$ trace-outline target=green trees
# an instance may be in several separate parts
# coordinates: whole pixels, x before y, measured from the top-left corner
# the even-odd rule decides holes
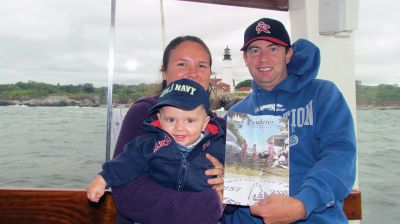
[[[92,83],[87,83],[75,85],[70,84],[66,85],[55,85],[39,82],[30,81],[26,82],[18,82],[14,84],[0,84],[0,100],[16,100],[21,101],[49,96],[66,96],[72,99],[80,99],[89,98],[95,96],[100,98],[102,102],[105,102],[107,91],[107,87],[94,87]],[[358,106],[387,106],[400,105],[400,87],[396,85],[381,84],[377,86],[362,85],[362,81],[356,81],[356,97]],[[136,100],[142,96],[149,96],[154,95],[159,85],[157,84],[146,84],[143,83],[135,85],[131,85],[113,84],[113,102],[117,104],[128,104]],[[251,86],[251,80],[245,80],[245,81],[238,83],[236,87],[237,89],[243,86]]]
[[[397,85],[382,84],[375,86],[362,85],[362,81],[356,81],[356,98],[358,106],[400,106],[400,87]],[[235,89],[238,89],[243,86],[247,87],[251,86],[251,80],[246,80],[241,82],[236,85]]]
[[[356,81],[356,95],[357,105],[366,106],[370,105],[375,106],[383,106],[396,105],[400,105],[400,86],[396,85],[381,84],[377,86],[372,86],[362,85],[361,81]]]
[[[15,84],[10,84],[0,85],[0,98],[4,99],[19,100],[24,100],[41,97],[44,96],[51,95],[57,92],[56,87],[56,86],[44,83],[41,83],[32,81],[28,81],[27,83],[22,82],[18,82]]]
[[[49,96],[66,96],[72,99],[80,99],[89,98],[95,96],[105,99],[107,92],[107,88],[103,87],[95,88],[92,83],[87,83],[75,85],[70,84],[68,85],[59,85],[61,84],[54,85],[32,81],[25,82],[18,82],[14,84],[0,84],[0,99],[5,100],[16,100],[21,101],[38,98]],[[153,84],[123,85],[117,84],[113,84],[113,102],[119,104],[126,104],[134,101],[142,96],[147,96],[152,95],[157,85]]]
[[[94,88],[93,84],[89,83],[84,83],[82,86],[82,91],[86,93],[93,93],[95,92],[95,88]]]
[[[245,80],[239,83],[235,86],[235,90],[239,90],[241,86],[242,87],[251,87],[251,79],[247,79],[249,80]]]

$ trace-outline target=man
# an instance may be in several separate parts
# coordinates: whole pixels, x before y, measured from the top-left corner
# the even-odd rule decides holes
[[[252,91],[250,95],[232,107],[229,111],[245,113],[253,115],[272,115],[288,117],[290,126],[290,167],[289,196],[281,195],[271,195],[249,208],[240,208],[224,216],[224,223],[309,223],[347,223],[347,219],[342,209],[344,199],[352,189],[355,177],[356,146],[353,120],[349,109],[341,93],[333,83],[328,81],[315,79],[317,75],[320,61],[319,49],[309,41],[300,40],[291,45],[289,36],[283,24],[278,21],[267,18],[262,18],[249,26],[244,33],[243,58],[253,79],[252,84]]]

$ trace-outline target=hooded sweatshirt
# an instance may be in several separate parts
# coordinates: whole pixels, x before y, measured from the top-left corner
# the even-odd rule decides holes
[[[186,191],[180,191],[160,185],[147,175],[143,175],[134,180],[121,186],[112,188],[112,192],[117,208],[117,224],[133,224],[134,220],[142,224],[153,224],[162,223],[166,224],[207,223],[213,224],[221,215],[223,210],[218,193],[213,189],[206,189],[200,192]],[[156,117],[148,118],[148,110],[156,104],[156,97],[143,97],[135,102],[130,108],[124,118],[114,153],[114,158],[123,153],[123,146],[136,137],[144,134],[146,126],[144,121],[151,121],[156,119]],[[225,120],[211,113],[212,120],[215,120],[220,125],[222,130],[225,130]],[[188,203],[193,201],[197,203]]]
[[[306,210],[306,217],[296,223],[347,223],[347,219],[343,211],[343,201],[352,189],[355,177],[356,145],[354,127],[352,116],[343,96],[336,86],[330,81],[316,79],[320,62],[320,56],[319,49],[313,44],[306,40],[298,40],[293,46],[294,53],[287,67],[289,76],[270,91],[259,88],[256,83],[252,81],[252,91],[250,95],[232,107],[229,111],[245,113],[252,115],[271,115],[288,117],[289,121],[290,148],[289,195],[302,201]],[[237,209],[234,213],[224,216],[224,223],[234,224],[245,223],[263,223],[261,218],[250,215],[249,207]]]
[[[206,182],[210,177],[205,176],[204,171],[213,166],[209,160],[205,157],[206,152],[217,158],[222,164],[224,161],[224,132],[214,118],[208,123],[204,134],[192,148],[188,148],[177,143],[170,134],[161,129],[159,119],[151,123],[146,123],[146,133],[134,139],[125,145],[123,152],[115,158],[104,163],[103,168],[100,174],[105,180],[108,187],[120,186],[138,178],[142,174],[146,173],[154,180],[161,185],[178,190],[195,191],[200,191],[213,187]]]

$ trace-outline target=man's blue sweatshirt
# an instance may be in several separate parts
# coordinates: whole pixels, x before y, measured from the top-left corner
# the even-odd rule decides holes
[[[352,116],[343,96],[337,87],[330,81],[316,79],[320,62],[320,53],[318,47],[306,40],[299,40],[293,46],[294,54],[288,66],[288,77],[271,91],[267,91],[260,88],[253,81],[251,94],[231,108],[230,111],[245,113],[252,115],[277,115],[289,118],[290,149],[290,170],[289,195],[302,201],[306,209],[306,218],[296,223],[316,223],[320,224],[335,223],[347,223],[347,219],[342,209],[344,200],[351,190],[355,179],[356,153],[356,144],[353,120]],[[224,223],[228,224],[251,223],[263,223],[261,218],[251,215],[248,207],[238,209],[231,214],[224,215]]]

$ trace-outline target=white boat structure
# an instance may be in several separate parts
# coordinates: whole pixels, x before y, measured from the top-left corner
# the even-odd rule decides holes
[[[291,31],[291,39],[294,41],[300,38],[304,38],[310,40],[320,47],[322,60],[319,78],[331,80],[342,90],[353,114],[356,118],[355,80],[353,31],[357,29],[358,19],[358,0],[184,0],[189,1],[243,7],[247,7],[272,10],[288,11],[290,17]],[[114,202],[111,193],[107,192],[100,204],[96,205],[89,203],[86,197],[85,189],[30,189],[0,188],[0,223],[77,223],[81,224],[86,223],[115,223],[116,211]],[[349,220],[362,220],[361,193],[358,189],[357,179],[353,191],[345,201],[344,210]],[[115,10],[116,0],[111,0],[112,16],[111,21],[111,32],[113,32],[115,19]],[[110,46],[110,60],[113,56],[113,48]],[[112,65],[108,75],[112,77]],[[109,88],[108,97],[112,92],[112,88]],[[113,65],[113,60],[108,63]],[[111,41],[113,46],[113,37]]]

